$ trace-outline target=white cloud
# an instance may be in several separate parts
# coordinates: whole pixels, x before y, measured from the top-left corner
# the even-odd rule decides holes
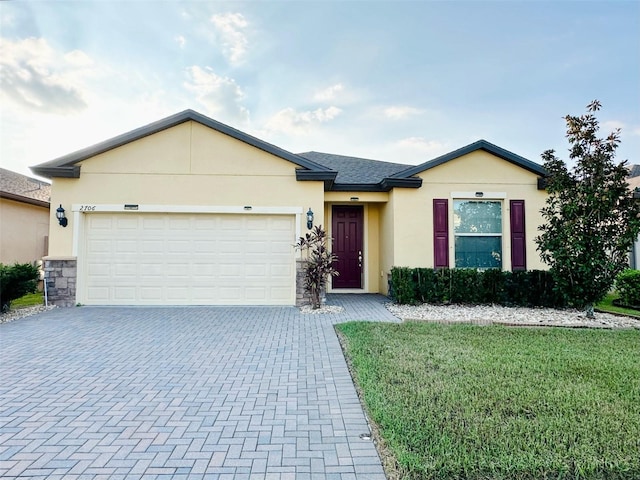
[[[299,112],[292,108],[287,108],[280,111],[268,120],[265,125],[266,130],[273,132],[279,132],[297,135],[305,135],[311,132],[313,127],[332,120],[341,114],[342,110],[334,106],[331,106],[324,109],[322,107],[312,111],[305,111]]]
[[[407,137],[396,142],[395,144],[398,148],[422,154],[435,155],[445,153],[447,149],[447,145],[437,141],[431,140],[427,140],[422,137]]]
[[[339,83],[319,91],[314,94],[314,100],[322,102],[331,100],[335,99],[336,95],[344,90],[344,86],[340,83]]]
[[[601,129],[605,131],[612,131],[618,129],[624,129],[626,126],[623,122],[615,120],[608,120],[610,121],[605,121],[601,123]]]
[[[28,109],[46,113],[65,114],[84,110],[87,106],[84,82],[86,76],[90,75],[93,62],[89,56],[78,50],[65,53],[57,51],[43,38],[30,38],[14,41],[2,38],[0,43],[3,54],[0,58],[0,93],[5,99]]]
[[[243,15],[239,13],[228,13],[224,14],[216,14],[211,17],[211,21],[215,26],[222,41],[223,48],[223,52],[228,59],[233,64],[237,64],[242,61],[247,51],[248,41],[243,31],[249,24]]]
[[[184,48],[186,43],[186,41],[185,37],[181,35],[178,35],[174,37],[174,39],[179,46],[180,48]]]
[[[416,108],[408,106],[391,106],[384,109],[384,113],[385,117],[395,120],[403,119],[408,117],[417,115],[423,113],[423,110]]]
[[[210,67],[202,68],[198,66],[192,66],[186,69],[187,80],[184,84],[186,89],[195,94],[197,100],[208,109],[208,113],[222,121],[244,122],[248,120],[249,114],[248,110],[240,103],[244,97],[244,93],[234,79],[216,75]]]

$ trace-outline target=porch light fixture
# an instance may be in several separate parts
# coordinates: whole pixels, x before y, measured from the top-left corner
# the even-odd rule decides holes
[[[479,197],[480,198],[484,196],[484,193],[482,192],[475,192],[475,197]]]
[[[62,227],[66,227],[68,223],[68,220],[65,215],[65,211],[61,204],[60,205],[56,210],[56,219],[57,217],[59,223]]]
[[[310,207],[306,215],[307,219],[307,227],[310,231],[313,228],[314,212],[313,212]]]

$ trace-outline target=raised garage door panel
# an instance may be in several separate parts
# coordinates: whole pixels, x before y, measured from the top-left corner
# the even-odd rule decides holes
[[[241,305],[292,305],[295,301],[294,217],[290,215],[163,214],[97,214],[87,214],[83,269],[83,303],[98,305]]]

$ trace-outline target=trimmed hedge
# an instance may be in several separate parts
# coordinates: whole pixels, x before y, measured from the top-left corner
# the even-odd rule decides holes
[[[8,311],[12,301],[29,293],[34,293],[37,289],[38,278],[39,274],[37,268],[30,264],[26,263],[24,264],[16,264],[12,266],[0,264],[0,308],[2,312]]]
[[[556,290],[552,274],[548,271],[539,270],[507,272],[496,269],[483,270],[469,269],[444,269],[393,267],[391,271],[390,288],[390,296],[396,302],[402,304],[432,303],[485,304],[497,304],[509,306],[543,307],[562,308],[567,306],[566,300]]]
[[[620,300],[622,304],[630,306],[640,306],[640,270],[629,270],[622,271],[616,278],[616,289],[620,297]]]

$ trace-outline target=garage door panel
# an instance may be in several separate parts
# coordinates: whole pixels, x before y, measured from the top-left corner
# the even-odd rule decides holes
[[[144,214],[135,212],[112,214],[87,214],[85,226],[86,236],[82,263],[81,300],[88,304],[176,304],[218,305],[231,304],[293,304],[295,300],[295,262],[292,244],[295,240],[294,217],[282,215]]]
[[[88,304],[292,304],[295,300],[294,217],[282,215],[167,214],[152,214],[132,212],[113,214],[87,213],[85,227],[86,235],[82,260],[81,301]]]

